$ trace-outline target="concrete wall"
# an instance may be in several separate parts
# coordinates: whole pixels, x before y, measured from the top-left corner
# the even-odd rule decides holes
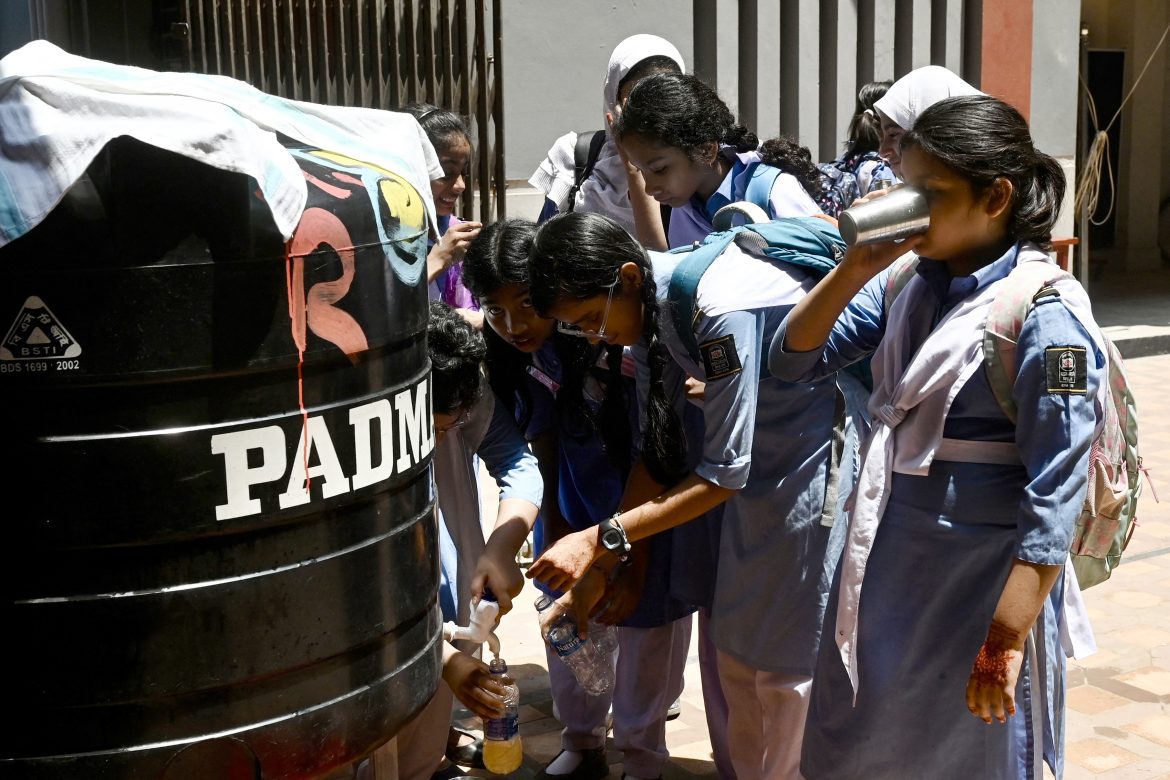
[[[1078,74],[1080,55],[1080,20],[1076,14],[1070,13],[1068,0],[1034,0],[1034,12],[1030,123],[1034,142],[1039,149],[1057,158],[1065,172],[1067,181],[1066,197],[1054,232],[1055,236],[1073,236],[1076,230],[1074,203],[1077,175]],[[1074,249],[1073,258],[1078,256]]]
[[[584,0],[508,0],[503,6],[505,109],[507,132],[506,175],[510,182],[508,214],[535,216],[542,202],[527,189],[526,180],[556,137],[569,130],[601,127],[601,87],[609,54],[617,41],[634,32],[653,32],[677,44],[691,70],[716,88],[735,113],[762,138],[785,132],[809,147],[818,161],[832,159],[840,150],[859,86],[870,80],[897,77],[912,69],[929,63],[944,64],[978,86],[982,65],[983,1],[961,0],[649,0],[627,3],[595,3]],[[1037,146],[1060,159],[1070,177],[1069,200],[1057,230],[1061,236],[1074,233],[1071,200],[1076,144],[1079,15],[1070,11],[1070,0],[1033,0],[1031,115]]]
[[[609,57],[616,44],[629,35],[645,32],[660,35],[675,44],[692,71],[694,59],[692,0],[674,0],[593,2],[589,0],[506,0],[502,4],[504,51],[503,73],[507,135],[506,178],[526,181],[556,138],[570,130],[588,130],[603,127],[602,92]]]

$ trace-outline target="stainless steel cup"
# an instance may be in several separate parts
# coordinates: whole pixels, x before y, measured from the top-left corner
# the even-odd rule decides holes
[[[846,243],[851,246],[869,244],[903,238],[925,232],[929,226],[929,206],[925,197],[915,188],[903,185],[891,190],[887,195],[842,211],[838,216],[839,230]]]

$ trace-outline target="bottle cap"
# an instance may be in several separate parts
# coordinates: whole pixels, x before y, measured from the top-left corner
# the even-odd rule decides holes
[[[551,605],[552,601],[550,597],[546,594],[542,594],[535,599],[535,608],[539,611],[544,609]]]
[[[504,673],[508,671],[507,663],[502,657],[495,657],[489,663],[489,671],[492,673]]]

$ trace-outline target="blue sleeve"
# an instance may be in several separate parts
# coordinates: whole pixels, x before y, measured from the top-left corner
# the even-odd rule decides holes
[[[531,452],[503,404],[498,402],[494,406],[492,417],[487,430],[478,448],[477,453],[500,489],[499,500],[514,498],[526,500],[540,508],[543,495],[543,483],[535,455]]]
[[[725,488],[740,489],[746,484],[751,464],[751,451],[755,428],[757,393],[760,376],[761,354],[765,314],[761,311],[734,311],[706,318],[695,333],[702,353],[706,345],[723,340],[723,346],[729,348],[733,345],[740,369],[726,376],[706,379],[704,408],[705,429],[702,458],[695,470],[700,477]]]
[[[850,302],[834,324],[826,342],[821,348],[802,352],[794,352],[783,349],[788,317],[783,321],[775,334],[769,350],[768,361],[769,370],[776,377],[789,382],[812,382],[832,375],[839,370],[871,355],[881,340],[885,330],[884,296],[890,272],[888,268],[869,281]]]
[[[538,225],[546,221],[559,213],[556,203],[551,199],[546,197],[541,210],[536,220]]]
[[[1016,441],[1029,478],[1020,508],[1017,559],[1043,565],[1062,565],[1067,557],[1074,527],[1085,497],[1089,451],[1098,423],[1097,393],[1106,372],[1105,357],[1057,295],[1039,299],[1023,324],[1017,346],[1018,373],[1012,394],[1018,409]],[[1047,371],[1048,351],[1067,348],[1086,350],[1086,378],[1084,394],[1050,390]]]

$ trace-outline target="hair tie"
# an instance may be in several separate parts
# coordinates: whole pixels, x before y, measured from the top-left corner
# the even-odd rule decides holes
[[[871,117],[876,118],[875,112],[871,108],[867,108],[863,110],[863,114]]]

